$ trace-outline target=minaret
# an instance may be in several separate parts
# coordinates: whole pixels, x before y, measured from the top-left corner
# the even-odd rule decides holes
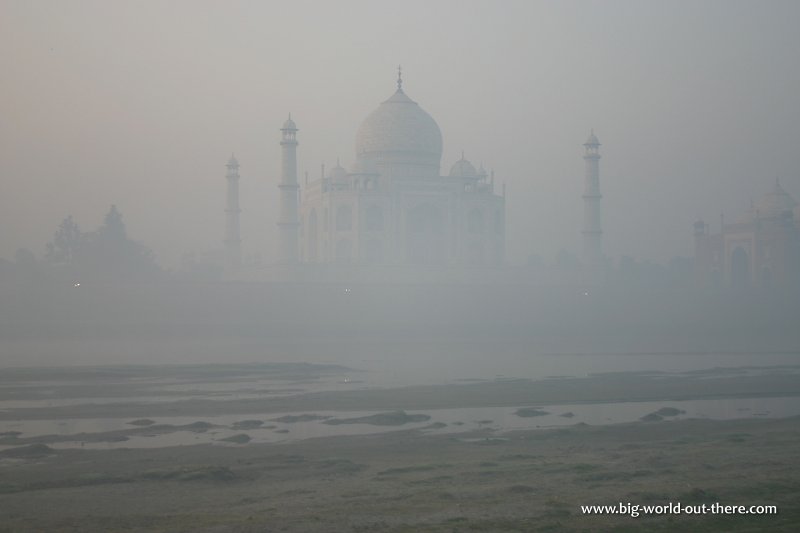
[[[298,144],[296,137],[297,128],[290,115],[281,128],[282,136],[280,144],[282,149],[282,168],[281,181],[279,185],[281,199],[280,204],[280,212],[278,221],[279,233],[279,252],[278,263],[283,264],[295,264],[298,260],[298,190],[296,154],[296,148]]]
[[[584,240],[583,259],[585,267],[591,271],[598,272],[602,270],[603,262],[600,200],[601,196],[599,182],[599,149],[600,143],[592,130],[587,140],[584,144],[585,150],[584,158],[585,162],[584,205],[583,242]]]
[[[226,268],[234,270],[241,266],[242,259],[240,229],[240,216],[241,210],[239,204],[239,164],[233,154],[226,165],[227,171],[226,175],[227,185],[227,199],[225,212],[226,214],[225,237]]]

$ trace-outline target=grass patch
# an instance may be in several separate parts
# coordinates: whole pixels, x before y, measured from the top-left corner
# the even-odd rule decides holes
[[[235,422],[231,425],[232,429],[243,430],[260,428],[265,422],[261,420],[252,419],[248,419]]]
[[[700,488],[694,488],[677,496],[676,501],[692,504],[701,503],[712,503],[719,501],[719,497],[714,493]]]
[[[739,443],[746,442],[753,435],[745,433],[736,433],[734,434],[730,434],[725,437],[728,442]]]
[[[681,415],[686,413],[685,411],[677,408],[671,407],[663,407],[659,409],[653,413],[663,417],[669,417]]]
[[[654,474],[649,470],[637,470],[633,472],[613,471],[596,473],[587,475],[580,478],[581,481],[591,482],[614,481],[627,481],[637,477],[646,477]]]
[[[144,472],[141,477],[148,480],[204,481],[221,482],[229,482],[237,479],[236,474],[228,468],[223,466],[200,466],[196,467],[186,467],[175,469],[151,470]]]
[[[331,425],[350,424],[366,424],[382,426],[397,426],[409,423],[429,421],[431,416],[423,414],[408,414],[404,411],[401,410],[360,417],[342,419],[336,418],[325,420],[323,423]]]
[[[35,444],[27,445],[0,451],[0,457],[21,458],[35,458],[56,453],[53,449],[44,444],[37,443]]]
[[[315,465],[317,468],[338,473],[356,473],[362,471],[367,468],[367,465],[356,463],[346,459],[333,458],[320,461]]]
[[[422,465],[392,468],[391,468],[378,472],[377,475],[392,475],[405,474],[419,472],[428,472],[442,468],[448,468],[452,466],[448,464],[431,464],[429,465]]]
[[[144,427],[149,426],[155,424],[155,421],[145,418],[140,418],[142,419],[137,419],[129,422],[126,424],[130,425]]]
[[[514,461],[529,460],[538,459],[541,457],[536,455],[522,454],[510,454],[506,455],[498,456],[498,460],[503,461]]]
[[[325,416],[313,414],[303,414],[299,415],[288,415],[273,419],[270,420],[283,423],[290,423],[305,422],[330,419],[330,416]]]
[[[533,408],[527,407],[529,408],[520,408],[515,411],[515,415],[526,418],[533,417],[537,417],[549,415],[550,413],[546,411],[537,408]]]
[[[436,476],[431,478],[427,478],[419,480],[413,480],[408,482],[408,485],[423,485],[421,486],[430,485],[434,485],[449,481],[453,480],[453,476],[443,475],[441,476]]]
[[[240,433],[242,434],[238,434],[224,438],[218,440],[222,442],[227,442],[239,444],[245,444],[251,441],[251,437],[244,433]]]
[[[526,485],[514,485],[508,488],[508,492],[515,494],[530,494],[536,492],[536,488]]]
[[[588,463],[578,463],[571,466],[570,469],[576,472],[590,472],[598,470],[602,468],[600,465]]]

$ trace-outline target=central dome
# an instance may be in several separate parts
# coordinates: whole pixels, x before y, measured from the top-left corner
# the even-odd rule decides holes
[[[439,127],[433,118],[403,92],[402,88],[398,88],[394,95],[379,105],[360,125],[356,138],[356,154],[358,159],[376,164],[380,166],[387,164],[435,166],[437,175],[442,153],[442,137]]]

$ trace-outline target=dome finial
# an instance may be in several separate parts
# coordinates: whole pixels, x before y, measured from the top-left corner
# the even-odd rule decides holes
[[[289,113],[288,118],[283,124],[281,131],[294,131],[294,132],[298,131],[296,125],[292,119],[291,114],[292,113]]]
[[[590,134],[586,141],[583,145],[589,149],[590,147],[595,148],[600,146],[600,145],[599,141],[596,136],[592,127],[590,130]]]
[[[402,91],[402,69],[401,65],[398,65],[398,70],[397,87],[398,91]]]

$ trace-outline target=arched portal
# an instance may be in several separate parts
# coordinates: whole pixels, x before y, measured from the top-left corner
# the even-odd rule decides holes
[[[750,281],[749,262],[749,255],[741,246],[737,246],[734,250],[731,256],[731,282],[733,286],[737,286],[739,287],[748,285]]]
[[[417,206],[407,212],[407,255],[410,263],[421,265],[432,265],[444,263],[446,257],[445,250],[445,241],[444,220],[441,209],[433,205],[426,203]]]

